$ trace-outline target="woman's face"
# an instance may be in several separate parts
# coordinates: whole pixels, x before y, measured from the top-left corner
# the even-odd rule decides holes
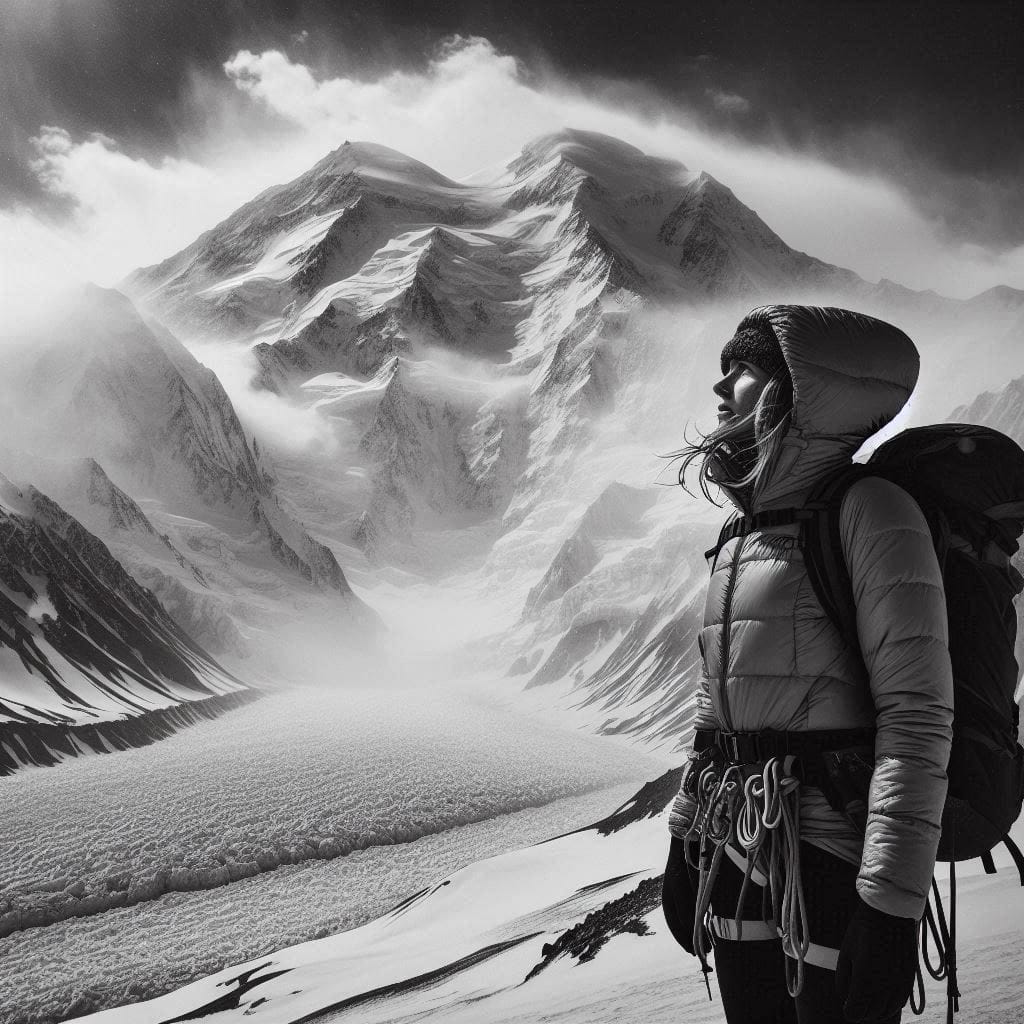
[[[727,374],[713,386],[713,391],[722,401],[718,408],[718,416],[720,425],[734,418],[741,418],[753,412],[756,403],[769,379],[769,373],[752,363],[731,359]]]

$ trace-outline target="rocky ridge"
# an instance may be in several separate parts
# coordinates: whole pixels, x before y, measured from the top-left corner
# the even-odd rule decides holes
[[[152,741],[176,726],[253,698],[259,693],[223,668],[169,616],[153,594],[135,581],[99,539],[49,497],[31,486],[21,489],[0,476],[0,658],[5,682],[0,697],[0,772],[7,774],[23,764],[53,764],[67,756]]]

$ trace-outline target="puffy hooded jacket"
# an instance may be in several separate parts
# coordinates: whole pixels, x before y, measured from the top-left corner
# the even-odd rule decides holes
[[[808,579],[794,525],[761,530],[730,541],[721,549],[710,579],[700,640],[703,668],[698,697],[697,728],[795,731],[876,727],[875,765],[870,786],[867,831],[862,834],[830,807],[819,790],[803,786],[800,805],[802,838],[860,866],[857,887],[862,900],[885,913],[918,919],[922,915],[937,852],[952,731],[952,678],[942,577],[921,507],[900,487],[877,477],[857,481],[844,496],[839,516],[843,551],[854,587],[860,650],[852,649],[823,610]],[[834,308],[775,305],[756,308],[742,322],[767,321],[774,330],[794,383],[794,411],[776,463],[754,484],[748,511],[801,506],[815,483],[848,462],[862,443],[901,411],[916,383],[919,363],[916,348],[903,331],[871,317]]]

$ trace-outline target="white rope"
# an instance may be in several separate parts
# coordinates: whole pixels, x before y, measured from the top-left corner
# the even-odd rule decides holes
[[[711,893],[726,845],[735,841],[746,855],[746,867],[734,918],[737,939],[742,939],[743,926],[741,913],[752,874],[767,842],[767,880],[775,919],[787,959],[787,987],[791,996],[797,996],[803,987],[804,965],[810,946],[806,906],[801,880],[799,842],[799,780],[790,773],[791,764],[774,757],[765,762],[760,772],[745,777],[742,767],[733,764],[722,771],[714,763],[702,770],[695,787],[696,809],[686,834],[687,860],[691,843],[698,842],[697,864],[692,865],[699,871],[693,936],[694,948],[707,977]]]

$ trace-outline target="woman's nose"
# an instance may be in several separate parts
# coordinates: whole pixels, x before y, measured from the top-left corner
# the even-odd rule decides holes
[[[713,392],[721,398],[731,398],[730,376],[725,376],[713,386]]]

